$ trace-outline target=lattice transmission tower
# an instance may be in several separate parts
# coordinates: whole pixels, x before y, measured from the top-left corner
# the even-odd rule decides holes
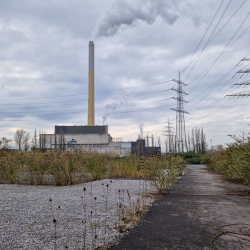
[[[170,154],[170,155],[175,153],[175,149],[174,134],[172,130],[174,128],[172,127],[171,126],[172,123],[171,123],[168,118],[168,122],[164,122],[168,125],[166,126],[164,126],[167,130],[162,131],[165,133],[163,135],[167,137],[167,140],[165,141],[166,147],[166,153]]]
[[[174,88],[171,89],[176,92],[177,92],[177,97],[173,97],[173,99],[177,100],[177,106],[176,108],[172,108],[170,109],[176,111],[176,146],[177,152],[184,152],[184,147],[186,147],[185,125],[185,122],[184,113],[189,114],[184,108],[184,103],[188,103],[187,102],[184,98],[184,95],[188,95],[183,89],[183,87],[187,86],[180,78],[180,72],[179,75],[178,80],[174,79],[172,80],[177,83],[177,85],[176,89]]]
[[[228,95],[225,96],[229,97],[249,97],[250,95],[250,91],[243,91],[241,92]]]
[[[238,87],[242,87],[243,85],[244,88],[250,85],[250,80],[248,80],[246,81],[234,84],[232,87],[235,87],[233,86],[240,88]]]
[[[250,72],[250,71],[249,67],[248,69],[242,70],[237,71],[233,77],[234,78],[240,77],[239,78],[241,79],[247,77]],[[250,91],[243,91],[241,92],[228,95],[225,96],[227,97],[246,97],[250,96]],[[244,88],[250,85],[250,80],[245,81],[241,82],[240,82],[233,85],[232,87],[234,87],[234,86],[239,88],[240,87],[244,87]],[[236,65],[238,66],[243,65],[241,64],[245,61],[250,61],[250,58],[248,58],[244,57],[244,58],[240,60],[240,62]]]
[[[250,61],[250,58],[244,57],[244,58],[240,60],[240,62],[235,66],[241,66],[242,65],[244,61]]]

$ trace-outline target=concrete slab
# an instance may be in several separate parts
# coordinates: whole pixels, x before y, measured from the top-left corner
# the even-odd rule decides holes
[[[157,249],[168,250],[180,249],[191,250],[195,249],[200,250],[208,250],[213,249],[210,245],[211,239],[220,232],[219,227],[224,225],[233,224],[238,224],[225,227],[221,230],[234,231],[239,232],[239,229],[249,222],[248,228],[250,228],[250,200],[244,197],[231,196],[226,194],[227,189],[240,190],[244,188],[243,186],[226,182],[223,177],[215,173],[210,172],[206,170],[204,165],[189,165],[186,173],[181,177],[179,182],[173,186],[168,195],[161,200],[154,202],[150,210],[146,215],[143,222],[122,239],[119,245],[111,247],[110,250],[146,249],[159,250]],[[228,250],[250,250],[250,238],[246,236],[247,240],[240,239],[227,234],[222,234],[214,240],[214,246],[219,250],[225,249]],[[234,235],[238,237],[243,235]]]

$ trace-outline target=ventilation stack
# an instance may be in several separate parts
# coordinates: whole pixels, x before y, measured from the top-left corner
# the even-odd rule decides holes
[[[95,116],[94,97],[94,43],[95,42],[91,41],[89,43],[89,72],[88,91],[88,126],[95,126]]]

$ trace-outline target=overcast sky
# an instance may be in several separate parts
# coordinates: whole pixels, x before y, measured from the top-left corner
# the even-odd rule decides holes
[[[185,104],[185,109],[191,114],[185,114],[186,131],[190,131],[193,127],[203,127],[209,145],[224,144],[232,141],[227,135],[240,133],[249,129],[250,116],[249,98],[223,98],[227,95],[249,90],[249,88],[231,88],[234,84],[249,80],[250,75],[236,75],[237,79],[231,79],[238,70],[250,68],[248,60],[235,67],[238,62],[250,53],[249,42],[250,35],[249,22],[250,2],[245,0],[160,0],[107,0],[103,1],[91,0],[0,0],[0,9],[0,137],[6,137],[12,140],[16,129],[22,128],[33,134],[35,129],[53,133],[55,125],[87,125],[88,55],[88,42],[95,41],[95,61],[96,125],[109,124],[109,133],[114,137],[121,137],[126,141],[135,141],[140,131],[139,125],[143,124],[144,135],[153,134],[164,142],[164,122],[171,121],[175,131],[175,112],[169,109],[176,107],[175,92],[168,90],[177,84],[172,81],[181,71],[181,78],[188,86],[183,89],[189,94],[185,98],[189,103]]]

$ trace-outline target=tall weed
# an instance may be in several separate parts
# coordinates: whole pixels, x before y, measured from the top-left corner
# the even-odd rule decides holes
[[[139,156],[134,155],[123,158],[116,158],[108,154],[102,154],[95,152],[86,152],[81,151],[65,152],[45,152],[33,151],[31,152],[11,152],[0,155],[0,182],[11,183],[28,183],[32,185],[36,185],[53,184],[58,186],[63,185],[70,185],[75,184],[87,179],[92,180],[97,180],[108,177],[144,178],[151,179],[157,189],[161,192],[169,187],[170,184],[176,181],[177,176],[181,173],[184,162],[181,157]]]

